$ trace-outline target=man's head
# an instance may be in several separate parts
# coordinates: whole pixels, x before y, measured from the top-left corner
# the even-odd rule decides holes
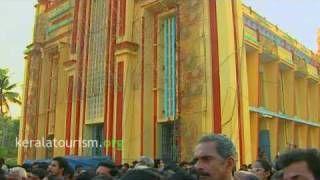
[[[315,180],[320,179],[320,153],[318,150],[314,149],[309,149],[303,150],[299,149],[301,150],[294,150],[290,152],[288,152],[280,156],[277,162],[277,168],[282,169],[283,171],[283,179],[285,180],[298,179],[302,179]]]
[[[141,156],[138,161],[138,162],[135,166],[136,169],[138,166],[138,169],[140,165],[140,167],[144,166],[142,167],[153,168],[154,166],[154,160],[146,156]]]
[[[217,134],[208,135],[201,138],[198,143],[195,149],[194,157],[196,162],[195,167],[200,176],[200,179],[215,180],[222,180],[231,178],[233,169],[235,165],[235,160],[236,150],[234,145],[230,139],[223,135]]]
[[[252,169],[249,170],[261,179],[270,179],[270,178],[272,175],[272,168],[271,164],[267,161],[263,159],[256,160],[253,164],[252,167]]]
[[[115,167],[114,163],[112,162],[100,162],[97,167],[96,171],[96,175],[113,175],[113,173],[112,172]]]
[[[49,166],[48,167],[48,171],[49,175],[57,176],[62,177],[64,175],[64,171],[69,167],[68,162],[62,157],[56,157],[54,158],[53,158]]]

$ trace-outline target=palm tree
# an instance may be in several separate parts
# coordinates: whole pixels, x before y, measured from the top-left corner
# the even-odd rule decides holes
[[[14,103],[21,105],[21,103],[19,93],[13,91],[13,89],[18,85],[16,84],[10,84],[9,80],[8,71],[7,69],[1,69],[0,67],[0,115],[2,116],[8,112],[9,112],[9,102]]]

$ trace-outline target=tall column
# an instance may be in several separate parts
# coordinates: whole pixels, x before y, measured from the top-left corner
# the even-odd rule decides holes
[[[25,119],[26,123],[25,130],[25,134],[24,139],[29,140],[35,140],[37,137],[37,130],[39,114],[39,91],[41,84],[41,71],[42,55],[41,48],[39,44],[35,44],[33,49],[31,53],[30,71],[29,80],[29,85],[28,89],[27,100],[25,108]],[[28,157],[28,159],[32,159],[36,158],[36,151],[35,147],[30,147],[32,148],[26,148],[24,152],[25,156],[23,157]]]
[[[20,141],[24,140],[26,131],[25,132],[26,124],[26,113],[28,98],[29,85],[30,75],[30,65],[31,57],[30,55],[26,55],[25,57],[24,78],[24,82],[25,86],[22,98],[23,98],[22,111],[22,117],[20,120],[19,137],[19,141]],[[21,146],[19,146],[18,149],[18,156],[17,163],[20,164],[24,161],[23,152],[26,150]]]
[[[116,98],[115,100],[116,104],[115,131],[116,143],[114,151],[115,159],[117,163],[130,162],[136,159],[140,156],[140,144],[139,131],[140,125],[135,120],[136,113],[133,107],[136,106],[134,92],[135,78],[132,78],[136,75],[135,70],[135,65],[137,62],[137,53],[138,45],[132,42],[127,41],[117,44],[116,56],[117,68],[117,73]],[[121,131],[122,128],[125,131]]]
[[[248,83],[249,99],[249,106],[255,107],[259,107],[259,54],[258,50],[251,52],[247,52],[246,56],[247,64]],[[251,144],[252,158],[253,160],[257,159],[259,142],[258,143],[259,137],[259,117],[258,113],[254,112],[250,112],[250,117],[251,137]]]
[[[279,83],[278,85],[279,73],[279,67],[278,62],[274,61],[266,63],[263,65],[264,71],[263,78],[264,80],[263,85],[264,83],[265,107],[269,110],[270,110],[274,112],[278,112],[278,89]],[[266,119],[267,123],[267,127],[269,131],[270,135],[270,144],[271,158],[272,158],[277,154],[278,150],[278,129],[279,119],[275,117],[272,117],[272,119]]]

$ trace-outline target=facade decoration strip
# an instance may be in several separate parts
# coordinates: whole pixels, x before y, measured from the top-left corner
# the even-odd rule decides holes
[[[314,122],[313,122],[310,120],[301,119],[295,116],[295,117],[290,116],[286,114],[273,112],[263,107],[254,107],[250,106],[249,109],[251,112],[255,112],[265,116],[275,117],[292,121],[297,123],[304,124],[317,127],[320,127],[320,123]]]
[[[270,40],[274,42],[279,46],[291,52],[294,52],[299,58],[303,59],[306,63],[311,64],[313,60],[306,54],[297,48],[291,45],[291,42],[289,42],[280,37],[274,33],[270,30],[265,27],[248,16],[244,15],[244,25],[254,30],[259,31],[259,33]],[[291,38],[287,35],[290,40]]]

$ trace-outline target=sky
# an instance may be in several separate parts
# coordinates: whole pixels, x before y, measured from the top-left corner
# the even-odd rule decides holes
[[[317,31],[320,27],[320,0],[243,0],[243,3],[249,6],[254,10],[264,17],[273,24],[278,25],[279,28],[293,37],[308,48],[314,51],[318,50],[316,41],[317,37]]]
[[[0,13],[0,20],[1,24],[0,33],[0,68],[9,68],[10,72],[10,79],[11,83],[18,83],[20,87],[16,90],[22,93],[24,69],[24,57],[23,52],[26,46],[32,42],[34,18],[35,11],[34,6],[38,0],[1,0]],[[245,4],[250,6],[261,15],[265,17],[274,24],[278,25],[278,27],[312,50],[316,50],[316,36],[317,30],[320,26],[320,18],[319,14],[320,6],[320,0],[242,0]],[[17,106],[10,106],[12,115],[16,117],[20,116],[20,108]]]
[[[22,92],[24,69],[24,56],[23,52],[26,46],[32,42],[32,36],[34,20],[35,10],[34,5],[36,4],[36,0],[1,0],[0,11],[0,20],[1,24],[0,33],[0,68],[9,68],[10,73],[9,74],[11,83],[18,83],[18,87],[15,91]],[[12,116],[16,117],[20,116],[20,110],[19,106],[15,105],[10,106]]]

